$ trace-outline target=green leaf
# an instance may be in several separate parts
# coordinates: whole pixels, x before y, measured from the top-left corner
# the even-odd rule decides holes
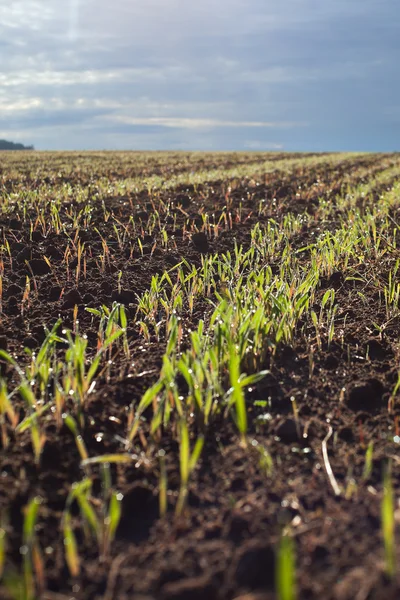
[[[73,531],[70,523],[71,519],[69,513],[66,513],[64,517],[64,526],[63,530],[65,551],[66,553],[66,560],[70,573],[72,577],[77,577],[80,572],[80,563],[78,550],[76,538]]]
[[[204,436],[200,435],[197,439],[192,453],[189,462],[189,473],[191,473],[196,466],[201,454],[204,444]]]
[[[38,513],[39,507],[42,502],[42,499],[39,495],[31,500],[25,509],[25,514],[23,528],[23,538],[26,545],[31,545],[35,534],[35,529]]]
[[[85,459],[81,463],[82,466],[85,466],[95,464],[103,464],[108,463],[121,464],[130,463],[135,458],[130,454],[107,454]]]
[[[180,443],[179,447],[180,467],[180,471],[182,483],[186,486],[189,478],[190,470],[189,461],[190,463],[190,456],[189,433],[186,423],[183,419],[180,425]]]
[[[38,408],[34,413],[27,417],[16,427],[15,431],[18,433],[22,433],[28,429],[32,427],[32,426],[39,416],[40,416],[50,408],[53,404],[52,402],[48,402],[48,403]]]
[[[120,521],[122,509],[121,505],[121,501],[122,495],[115,492],[113,492],[110,500],[108,516],[109,520],[108,531],[109,541],[111,542],[114,537]]]
[[[277,582],[277,593],[279,600],[295,600],[297,596],[296,592],[295,573],[295,557],[294,544],[292,538],[286,535],[283,535],[280,542],[277,559],[277,574],[276,578]]]

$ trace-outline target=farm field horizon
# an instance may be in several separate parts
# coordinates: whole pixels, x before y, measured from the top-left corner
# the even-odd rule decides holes
[[[202,600],[318,600],[373,600],[399,598],[400,586],[397,525],[399,520],[400,368],[400,153],[174,152],[0,152],[0,597],[11,600]]]

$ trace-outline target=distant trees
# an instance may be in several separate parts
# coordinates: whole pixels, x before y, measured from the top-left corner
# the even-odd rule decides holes
[[[0,140],[0,150],[34,150],[34,146],[32,145],[28,146],[24,146],[24,145],[20,143],[16,143],[5,140]]]

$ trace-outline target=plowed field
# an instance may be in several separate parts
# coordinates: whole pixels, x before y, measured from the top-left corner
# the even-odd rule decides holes
[[[400,156],[395,154],[79,153],[14,152],[0,155],[0,550],[0,598],[32,600],[275,600],[373,600],[400,597],[399,547],[396,525],[400,517],[400,304]]]

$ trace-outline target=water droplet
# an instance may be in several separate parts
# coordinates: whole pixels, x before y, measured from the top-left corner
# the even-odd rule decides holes
[[[109,419],[109,421],[115,422],[119,424],[121,424],[120,418],[119,420],[118,418],[114,416],[110,416]]]

